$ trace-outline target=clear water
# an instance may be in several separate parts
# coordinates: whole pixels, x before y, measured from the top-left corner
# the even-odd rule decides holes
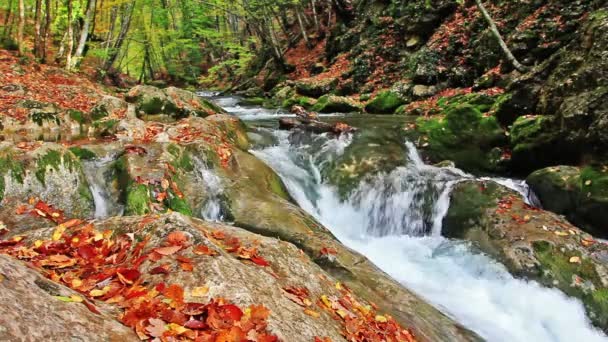
[[[121,205],[110,187],[112,186],[110,181],[108,181],[108,174],[110,171],[111,163],[115,160],[113,156],[109,156],[103,158],[87,161],[83,163],[83,170],[93,197],[95,208],[95,212],[94,216],[101,219],[116,216],[122,215],[125,207]]]
[[[459,181],[475,178],[455,168],[440,168],[423,164],[413,145],[409,144],[408,164],[387,174],[381,174],[363,183],[346,201],[341,201],[335,189],[323,182],[321,175],[324,163],[342,152],[350,142],[350,138],[327,139],[320,135],[315,139],[326,139],[321,147],[290,142],[287,132],[275,132],[279,139],[278,145],[252,152],[267,163],[282,177],[292,196],[302,207],[326,226],[346,245],[365,255],[380,268],[442,310],[489,341],[607,341],[606,336],[591,326],[581,303],[564,295],[558,290],[544,288],[536,283],[513,278],[503,266],[475,250],[467,242],[444,239],[441,235],[441,222],[448,209],[451,187]],[[517,191],[532,203],[534,199],[524,182],[505,179],[492,179]],[[247,119],[265,119],[269,113],[258,116],[242,115]],[[227,106],[227,110],[240,115],[233,107]]]

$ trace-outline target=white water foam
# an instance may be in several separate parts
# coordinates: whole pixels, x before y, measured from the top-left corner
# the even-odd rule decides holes
[[[83,170],[93,197],[95,208],[94,218],[107,218],[113,216],[119,216],[123,214],[124,208],[119,202],[117,198],[113,198],[112,192],[109,188],[110,184],[106,179],[106,173],[114,160],[114,156],[108,156],[108,157],[87,161],[83,163]]]
[[[305,148],[291,146],[282,133],[279,145],[254,152],[280,174],[294,199],[306,210],[332,231],[344,244],[360,252],[393,277],[489,341],[607,341],[606,336],[591,326],[579,301],[569,298],[558,290],[545,288],[535,283],[513,278],[504,267],[483,254],[477,253],[465,242],[446,239],[440,236],[441,220],[448,210],[450,188],[458,181],[473,178],[460,170],[452,168],[438,168],[424,164],[411,145],[408,166],[377,177],[361,186],[348,201],[342,202],[334,189],[321,181],[315,155],[304,155]],[[427,215],[415,201],[429,200],[416,195],[422,192],[420,186],[431,192],[432,211]],[[525,194],[525,184],[505,182]],[[414,182],[415,186],[408,185],[401,177]],[[432,227],[430,232],[424,227],[426,223]],[[432,236],[420,236],[422,231]]]

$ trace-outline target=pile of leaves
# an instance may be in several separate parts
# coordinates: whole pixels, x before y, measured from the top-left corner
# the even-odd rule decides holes
[[[60,68],[34,63],[23,63],[13,53],[0,49],[0,115],[7,115],[21,121],[26,121],[25,111],[19,111],[15,105],[20,101],[26,99],[57,104],[60,108],[78,110],[84,112],[89,112],[96,102],[97,98],[105,93],[100,86],[82,76],[68,73]],[[14,87],[20,87],[25,91],[16,91]]]
[[[100,232],[90,223],[75,219],[58,224],[50,239],[26,243],[27,239],[23,235],[0,241],[0,252],[28,262],[48,278],[69,287],[82,295],[57,298],[64,301],[85,304],[93,313],[100,313],[94,302],[99,301],[119,306],[122,310],[119,318],[122,323],[134,329],[138,336],[144,340],[157,338],[164,341],[188,340],[205,341],[252,341],[271,342],[279,339],[267,331],[267,320],[271,311],[260,305],[254,305],[244,310],[222,298],[215,298],[206,303],[186,302],[184,290],[179,284],[154,283],[144,279],[142,272],[144,261],[160,262],[169,255],[175,255],[183,271],[193,270],[192,260],[178,253],[190,248],[194,254],[212,256],[218,253],[204,245],[193,246],[184,232],[172,232],[166,238],[162,247],[148,248],[149,237],[138,240],[133,234],[116,235],[112,230]],[[219,240],[229,239],[230,250],[242,257],[257,263],[263,260],[254,249],[244,247],[237,241],[217,232],[208,234]],[[167,274],[171,271],[168,263],[150,269],[149,274]],[[191,297],[203,297],[207,292],[206,287],[192,289]],[[146,225],[146,219],[140,223]]]

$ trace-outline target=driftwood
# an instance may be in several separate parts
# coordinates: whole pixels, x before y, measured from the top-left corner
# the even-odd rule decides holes
[[[296,114],[297,118],[281,118],[279,121],[279,129],[286,130],[290,130],[299,129],[319,134],[324,133],[333,133],[339,135],[341,134],[355,131],[356,129],[345,123],[340,122],[333,124],[320,121],[316,113],[306,111],[303,107],[297,106],[293,106],[291,112]]]

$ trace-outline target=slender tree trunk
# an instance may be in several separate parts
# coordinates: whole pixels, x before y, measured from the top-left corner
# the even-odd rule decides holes
[[[17,37],[19,54],[23,56],[25,49],[24,35],[25,17],[25,9],[24,0],[19,0],[19,15],[18,32]]]
[[[9,0],[9,3],[6,16],[4,21],[3,32],[3,36],[8,36],[10,35],[9,26],[9,22],[12,14],[13,0]]]
[[[515,69],[521,72],[525,72],[529,69],[520,63],[519,62],[512,53],[504,41],[493,20],[485,8],[480,0],[475,0],[477,6],[489,26],[491,32],[495,38],[498,42],[505,55],[506,59],[512,64]]]
[[[72,0],[67,0],[67,6],[68,10],[67,19],[68,26],[67,27],[67,36],[66,59],[66,69],[71,70],[72,66],[72,57],[74,41],[74,36],[72,20],[73,20],[73,7]]]
[[[95,6],[96,0],[89,0],[85,17],[84,23],[82,28],[80,37],[79,42],[74,55],[74,63],[73,67],[77,67],[77,64],[79,64],[81,58],[83,57],[86,44],[91,26],[91,22],[92,22],[95,10]]]
[[[52,21],[51,4],[51,0],[45,0],[45,8],[46,12],[45,23],[43,38],[42,42],[41,59],[41,63],[46,63],[47,57],[47,48],[50,36],[51,36],[51,25]]]
[[[35,7],[35,29],[34,54],[37,59],[42,59],[42,41],[43,39],[41,30],[42,10],[42,0],[36,0]]]
[[[312,47],[307,34],[306,31],[305,27],[302,20],[299,9],[296,8],[295,10],[298,23],[302,33],[302,36],[305,42],[308,49],[309,49]]]
[[[313,19],[316,33],[317,32],[318,32],[320,27],[319,24],[317,12],[316,8],[316,4],[315,0],[311,0],[311,6],[313,14]]]
[[[109,53],[108,58],[105,63],[103,68],[106,72],[110,69],[116,60],[120,52],[120,50],[123,44],[130,27],[133,11],[135,5],[135,1],[127,4],[123,7],[121,21],[121,25],[119,34],[113,46],[109,49]]]

